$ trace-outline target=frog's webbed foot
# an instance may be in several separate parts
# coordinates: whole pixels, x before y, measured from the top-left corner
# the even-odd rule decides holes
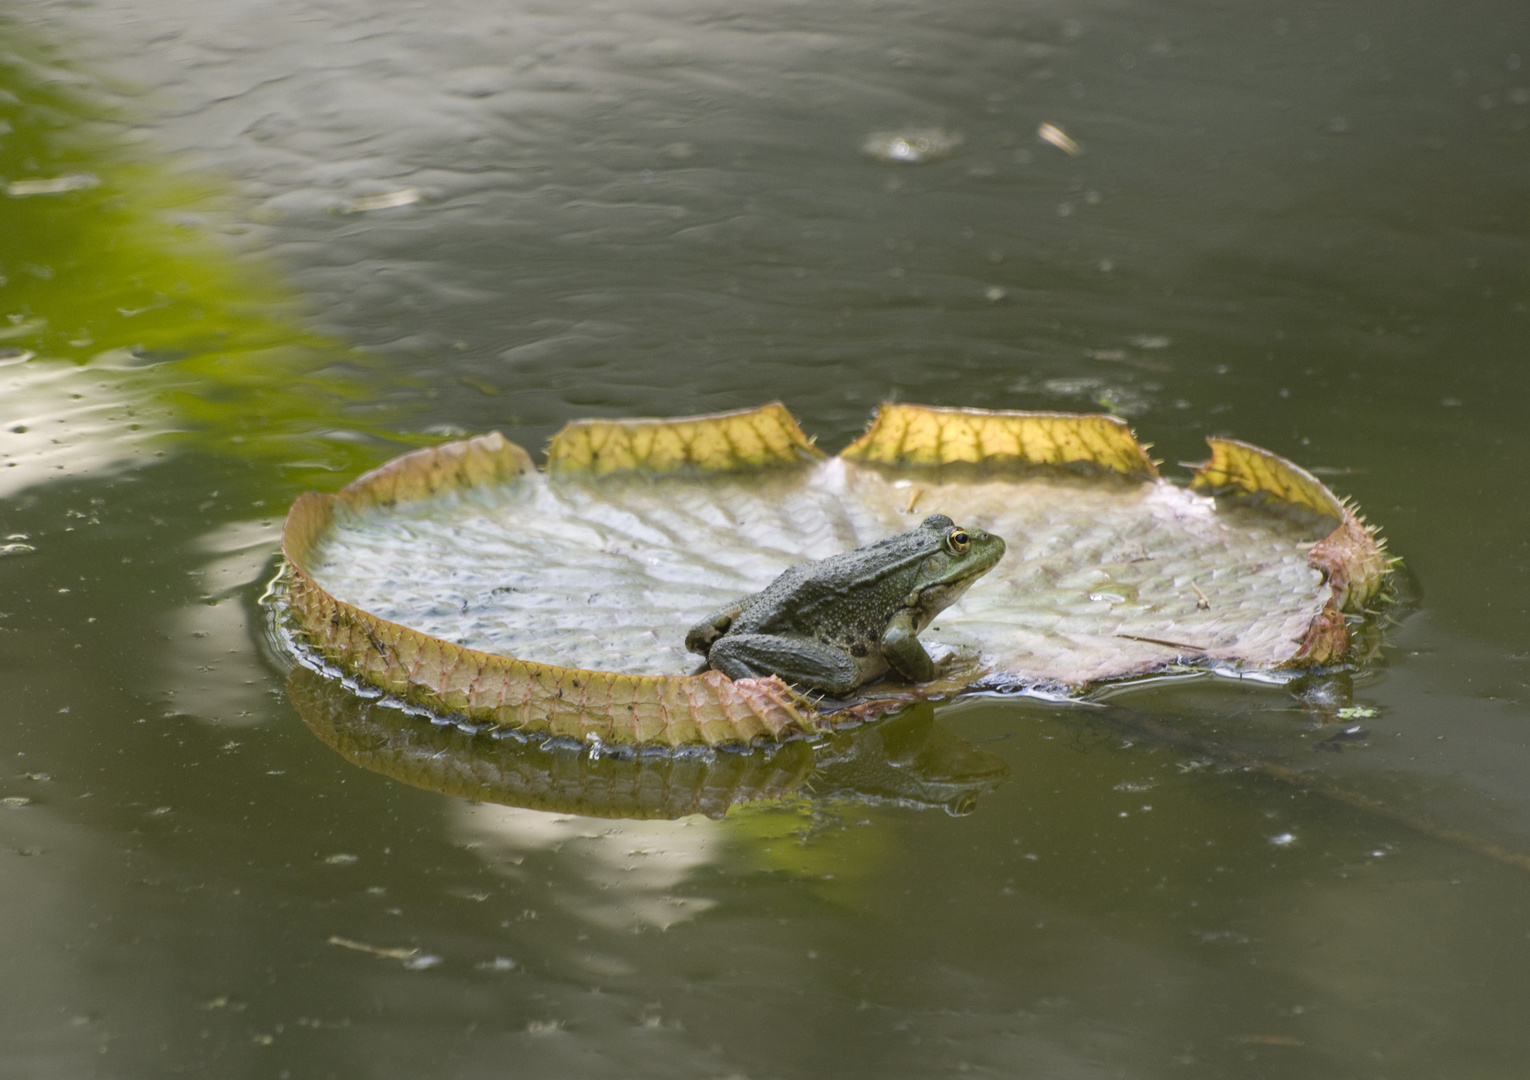
[[[757,634],[735,634],[720,638],[713,644],[708,655],[711,666],[731,678],[763,678],[775,675],[796,686],[816,689],[835,696],[849,696],[860,683],[859,674],[854,659],[846,653],[822,647],[809,640]]]

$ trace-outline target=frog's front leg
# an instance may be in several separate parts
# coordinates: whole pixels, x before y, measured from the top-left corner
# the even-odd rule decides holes
[[[820,690],[835,696],[847,696],[864,680],[853,657],[845,652],[826,647],[806,637],[764,634],[733,634],[717,639],[708,655],[710,666],[733,679],[767,677],[775,674],[791,684]]]
[[[717,609],[695,625],[689,630],[685,639],[686,649],[705,657],[714,642],[718,640],[729,628],[742,611],[750,597],[745,597]]]
[[[889,621],[880,641],[882,653],[892,667],[908,680],[914,682],[927,682],[933,680],[937,674],[935,665],[917,637],[914,621],[914,612],[906,609],[896,613]]]

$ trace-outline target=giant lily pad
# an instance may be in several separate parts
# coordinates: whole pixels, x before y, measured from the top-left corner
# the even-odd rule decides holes
[[[679,420],[579,421],[553,438],[545,471],[496,433],[403,456],[329,496],[309,493],[295,503],[284,529],[284,595],[297,647],[346,675],[437,713],[584,741],[671,745],[780,739],[834,722],[777,679],[734,680],[698,669],[682,643],[687,627],[718,604],[763,587],[786,567],[902,531],[933,511],[1001,535],[1010,544],[1007,557],[922,636],[946,673],[923,688],[881,683],[866,692],[890,699],[990,687],[1075,695],[1102,681],[1141,676],[1182,664],[1267,671],[1342,661],[1349,643],[1345,612],[1358,612],[1380,589],[1388,564],[1372,531],[1314,477],[1274,454],[1220,438],[1187,489],[1166,480],[1123,422],[1112,417],[883,406],[866,434],[835,457],[824,457],[780,404],[746,412]]]

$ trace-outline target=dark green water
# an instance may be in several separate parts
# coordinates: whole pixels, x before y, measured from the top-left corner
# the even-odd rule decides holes
[[[996,698],[952,703],[777,764],[816,777],[788,799],[672,822],[615,821],[477,804],[356,767],[313,736],[292,703],[257,608],[286,504],[414,445],[493,427],[534,450],[570,417],[695,413],[780,399],[831,449],[854,436],[877,401],[1123,412],[1167,462],[1200,459],[1203,434],[1228,433],[1289,455],[1356,500],[1404,558],[1418,599],[1370,668],[1298,696],[1283,688],[1201,680],[1119,696],[1135,711],[1514,851],[1530,853],[1530,551],[1525,401],[1530,392],[1530,17],[1519,2],[679,5],[232,3],[82,1],[9,6],[0,29],[0,181],[95,177],[0,198],[0,662],[0,1076],[285,1077],[1521,1077],[1530,1047],[1530,872],[1078,708]],[[933,125],[965,137],[946,160],[893,166],[860,153],[868,133]],[[1341,754],[1312,750],[1339,704],[1375,710]],[[1076,158],[1034,137],[1046,121],[1083,144]],[[420,198],[389,209],[366,199],[410,189]],[[424,728],[427,755],[461,738]]]

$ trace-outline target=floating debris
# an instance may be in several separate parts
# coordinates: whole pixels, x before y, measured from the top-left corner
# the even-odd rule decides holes
[[[422,193],[413,187],[388,193],[361,197],[345,201],[341,208],[344,213],[359,213],[396,208],[412,205],[421,201]]]
[[[42,178],[11,181],[6,187],[6,192],[10,197],[19,198],[40,195],[50,195],[90,189],[99,186],[101,180],[92,174],[82,173],[61,176],[53,178]]]
[[[965,140],[961,134],[937,128],[872,133],[862,142],[862,151],[880,161],[917,164],[941,159],[950,155]]]
[[[32,801],[30,798],[22,796],[11,796],[9,797],[0,798],[0,807],[7,809],[18,809],[29,805]]]
[[[384,958],[403,961],[407,964],[414,963],[425,958],[418,948],[391,948],[376,946],[334,935],[327,938],[330,944]],[[437,964],[440,958],[431,957]]]
[[[234,1012],[243,1012],[247,1006],[245,1002],[234,1000],[226,996],[220,995],[200,1004],[198,1008],[208,1011],[213,1011],[227,1008]]]
[[[1369,738],[1369,731],[1357,724],[1344,729],[1314,744],[1312,749],[1338,753],[1343,751],[1345,743],[1354,743],[1363,742]]]
[[[1079,156],[1083,151],[1081,145],[1054,124],[1044,122],[1037,128],[1037,135],[1040,140],[1050,144],[1071,156]]]

